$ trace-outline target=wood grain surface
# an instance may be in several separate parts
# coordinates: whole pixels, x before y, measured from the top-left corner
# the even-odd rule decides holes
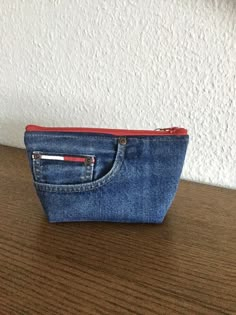
[[[236,191],[185,181],[181,181],[175,200],[165,220],[162,225],[105,223],[94,222],[72,223],[48,223],[34,189],[25,150],[0,145],[0,300],[0,314],[8,315],[49,314],[138,314],[142,315],[159,314],[236,314]]]

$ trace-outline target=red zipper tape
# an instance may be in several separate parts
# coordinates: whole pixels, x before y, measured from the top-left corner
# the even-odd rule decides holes
[[[96,133],[111,134],[117,136],[146,135],[146,136],[150,135],[159,136],[176,136],[187,135],[187,130],[183,128],[177,127],[166,128],[155,130],[140,130],[118,129],[98,128],[76,127],[44,127],[36,125],[27,125],[25,128],[27,132],[77,132]]]

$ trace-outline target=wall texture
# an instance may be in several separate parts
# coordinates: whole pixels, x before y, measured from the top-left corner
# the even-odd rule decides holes
[[[236,0],[137,0],[52,1],[48,0],[34,1],[27,0],[7,1],[2,0],[0,8],[0,143],[19,147],[23,147],[23,138],[24,126],[29,123],[53,126],[57,125],[139,129],[154,129],[158,127],[182,126],[188,128],[191,139],[182,178],[236,188],[236,9]]]

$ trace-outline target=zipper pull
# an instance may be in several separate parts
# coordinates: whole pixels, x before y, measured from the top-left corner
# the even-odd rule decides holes
[[[177,127],[172,127],[168,128],[157,128],[153,130],[158,132],[159,131],[164,132],[170,134],[179,134],[186,133],[187,135],[187,130],[183,128]]]
[[[180,128],[177,127],[172,127],[168,128],[157,128],[153,130],[158,131],[163,131],[167,132],[172,133],[176,130]]]

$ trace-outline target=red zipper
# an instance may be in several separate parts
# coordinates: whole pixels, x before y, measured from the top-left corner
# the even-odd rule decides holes
[[[140,130],[118,129],[98,128],[76,127],[44,127],[36,125],[27,125],[25,128],[27,132],[77,132],[96,133],[111,134],[117,136],[146,135],[146,136],[150,135],[163,136],[176,136],[174,135],[182,136],[187,135],[187,130],[183,128],[177,127],[166,128],[155,130]]]

